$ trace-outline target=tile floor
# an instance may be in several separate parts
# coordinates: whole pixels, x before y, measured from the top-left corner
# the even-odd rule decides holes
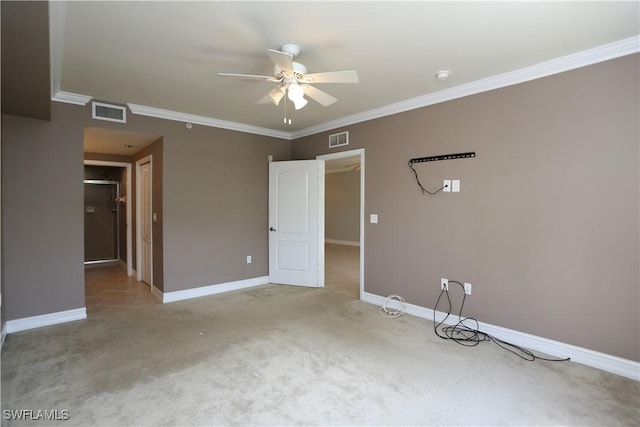
[[[125,270],[120,264],[109,264],[111,265],[85,267],[85,302],[88,316],[94,316],[120,310],[131,309],[161,303],[160,298],[151,293],[149,285],[136,281],[135,277],[128,277]]]
[[[124,268],[118,264],[101,266],[91,266],[85,268],[85,302],[88,316],[95,316],[119,310],[128,310],[155,304],[161,304],[160,298],[151,293],[150,288],[146,283],[136,281],[134,277],[128,277]],[[325,247],[325,288],[331,291],[348,295],[354,298],[360,298],[359,247],[327,243]]]
[[[359,268],[360,258],[360,248],[356,246],[343,245],[330,243],[325,243],[325,288],[331,291],[342,293],[356,298],[360,298],[360,272]]]

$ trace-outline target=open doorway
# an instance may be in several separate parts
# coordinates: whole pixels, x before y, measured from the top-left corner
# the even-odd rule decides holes
[[[138,258],[140,241],[136,239],[136,229],[140,228],[136,221],[140,217],[135,213],[143,205],[137,201],[141,193],[136,185],[139,172],[136,168],[138,162],[146,153],[158,151],[158,145],[154,145],[160,138],[156,136],[139,134],[131,132],[89,127],[84,129],[85,183],[85,225],[97,225],[93,227],[85,227],[85,301],[88,316],[102,315],[109,312],[161,303],[156,293],[152,292],[151,279],[145,284],[137,278],[141,263]],[[103,211],[100,224],[91,224],[100,218],[96,215],[101,207]],[[112,232],[115,227],[117,233]]]
[[[131,238],[128,228],[131,217],[130,206],[126,203],[127,195],[131,194],[129,179],[131,172],[131,165],[123,162],[105,162],[86,160],[84,168],[84,205],[85,227],[85,265],[93,265],[111,263],[119,263],[131,272],[132,264]]]
[[[363,294],[364,224],[364,148],[325,155],[320,155],[316,158],[325,161],[325,288],[360,299]]]

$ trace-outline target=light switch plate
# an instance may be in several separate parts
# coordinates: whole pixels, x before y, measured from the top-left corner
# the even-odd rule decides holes
[[[460,180],[452,180],[452,192],[460,192]]]
[[[370,223],[374,224],[377,223],[378,223],[378,215],[376,214],[370,214]]]

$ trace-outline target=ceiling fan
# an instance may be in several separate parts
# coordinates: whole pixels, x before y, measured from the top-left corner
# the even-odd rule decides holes
[[[274,64],[273,76],[229,73],[218,73],[219,76],[225,76],[263,80],[279,84],[258,102],[267,104],[270,100],[277,106],[285,95],[293,103],[296,110],[303,108],[308,102],[304,97],[304,94],[324,106],[328,106],[336,102],[336,98],[316,88],[310,84],[331,83],[358,83],[359,79],[355,70],[314,73],[307,74],[307,68],[302,64],[292,60],[300,54],[300,46],[293,44],[283,44],[279,50],[269,49],[267,53]]]

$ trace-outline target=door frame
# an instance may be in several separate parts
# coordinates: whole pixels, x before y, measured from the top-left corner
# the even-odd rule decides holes
[[[135,161],[136,173],[136,267],[136,281],[142,281],[142,211],[141,207],[142,203],[142,195],[141,189],[142,185],[141,174],[141,168],[143,164],[150,163],[150,175],[151,194],[150,198],[151,208],[151,212],[153,212],[153,197],[152,193],[153,187],[153,156],[151,154]],[[154,290],[153,281],[154,283],[153,270],[154,263],[153,256],[153,218],[151,222],[150,236],[151,240],[150,245],[150,273],[151,279],[149,284],[152,291]]]
[[[126,237],[127,259],[127,275],[129,276],[133,275],[133,269],[132,265],[133,257],[132,243],[133,239],[132,222],[132,206],[131,199],[132,189],[131,176],[132,167],[131,163],[110,161],[90,160],[84,160],[84,165],[104,166],[121,167],[126,168],[127,178],[126,187],[127,201],[125,205],[126,211]]]
[[[363,148],[338,152],[329,154],[317,155],[315,159],[327,161],[343,158],[359,156],[361,168],[360,169],[360,243],[359,241],[360,247],[360,294],[359,299],[363,300],[364,290],[364,253],[365,231],[365,149]]]

